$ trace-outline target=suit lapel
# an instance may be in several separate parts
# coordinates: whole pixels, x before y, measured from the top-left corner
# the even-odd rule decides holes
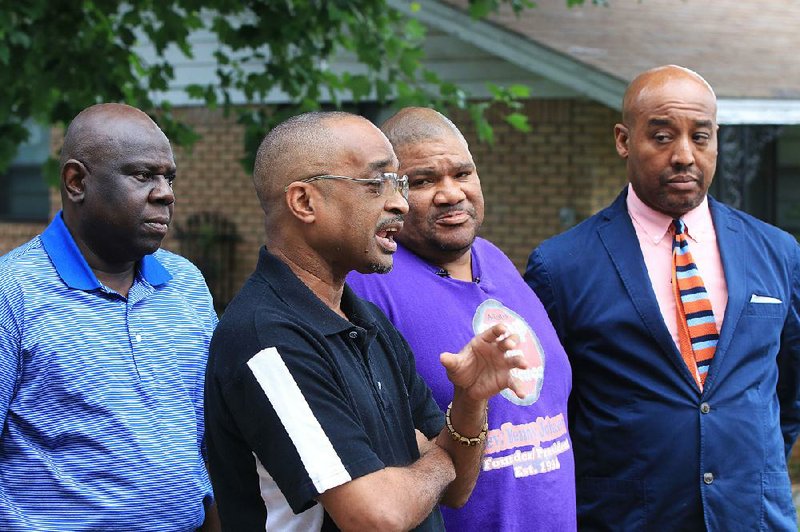
[[[648,332],[653,336],[655,342],[674,365],[678,373],[686,383],[699,393],[699,389],[682,358],[665,323],[652,286],[634,228],[626,207],[627,189],[617,199],[606,212],[608,222],[598,228],[599,236],[639,316]]]
[[[709,203],[728,292],[728,298],[718,345],[705,383],[704,392],[708,392],[714,385],[719,368],[722,364],[735,332],[736,326],[747,301],[747,260],[740,219],[730,216],[729,208],[709,196]]]

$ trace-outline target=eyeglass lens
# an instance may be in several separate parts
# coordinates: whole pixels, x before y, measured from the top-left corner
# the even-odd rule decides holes
[[[392,173],[386,173],[382,175],[381,181],[382,183],[381,196],[386,192],[386,188],[387,180],[391,185],[393,193],[399,191],[404,198],[408,199],[408,192],[409,188],[406,176],[398,176]]]

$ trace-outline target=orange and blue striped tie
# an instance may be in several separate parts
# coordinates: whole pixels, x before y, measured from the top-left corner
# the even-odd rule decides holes
[[[697,267],[688,248],[686,237],[685,226],[682,220],[676,219],[673,223],[673,259],[672,286],[676,299],[678,333],[681,355],[697,383],[701,391],[718,343],[719,336],[710,300]]]

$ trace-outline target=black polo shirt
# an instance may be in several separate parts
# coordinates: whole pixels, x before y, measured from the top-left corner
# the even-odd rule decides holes
[[[350,321],[339,317],[311,292],[284,263],[262,248],[257,269],[227,308],[212,339],[206,379],[206,431],[211,477],[224,530],[336,530],[336,526],[315,498],[324,491],[388,466],[407,466],[419,457],[414,428],[433,438],[443,427],[443,416],[416,370],[413,356],[405,340],[377,307],[359,298],[345,285],[341,306]],[[438,507],[419,528],[425,530],[442,530],[443,526]]]

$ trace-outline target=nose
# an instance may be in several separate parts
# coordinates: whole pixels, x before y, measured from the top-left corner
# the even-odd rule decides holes
[[[683,136],[678,139],[674,145],[674,150],[672,154],[672,165],[682,167],[691,166],[694,162],[693,144],[690,138]]]
[[[150,192],[149,199],[151,202],[164,204],[165,205],[172,205],[175,201],[175,197],[173,189],[166,177],[162,175],[153,176],[154,184]]]
[[[402,214],[407,214],[409,210],[409,205],[407,199],[403,196],[399,190],[396,190],[388,196],[385,205],[385,210],[395,213]]]
[[[466,196],[458,183],[450,177],[446,177],[440,181],[437,189],[434,195],[434,203],[438,205],[454,205],[466,199]]]

